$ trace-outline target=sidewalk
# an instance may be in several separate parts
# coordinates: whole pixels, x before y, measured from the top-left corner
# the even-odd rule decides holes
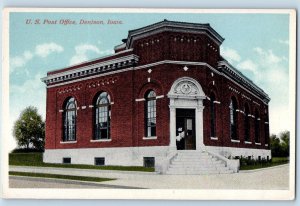
[[[278,167],[271,167],[263,170],[230,174],[206,175],[161,175],[149,172],[135,172],[119,171],[97,170],[85,169],[63,168],[24,167],[22,166],[10,166],[9,171],[31,172],[42,173],[61,174],[68,175],[89,176],[98,177],[117,178],[117,180],[104,182],[107,185],[148,188],[155,189],[288,189],[289,185],[289,164]]]

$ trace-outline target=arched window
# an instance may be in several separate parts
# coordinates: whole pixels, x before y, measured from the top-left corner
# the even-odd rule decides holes
[[[245,108],[244,113],[245,111],[244,116],[245,114],[244,119],[244,129],[245,141],[248,141],[249,143],[250,139],[250,127],[249,112],[249,107],[246,103],[245,105]]]
[[[230,131],[231,139],[237,140],[235,139],[237,139],[237,112],[236,114],[237,107],[237,103],[235,98],[233,97],[232,96],[229,107],[230,109]]]
[[[255,142],[260,143],[260,120],[258,111],[256,109],[255,114]]]
[[[147,92],[145,96],[146,101],[145,102],[145,136],[148,137],[156,136],[156,93],[152,90],[151,90]]]
[[[94,118],[95,116],[94,127],[94,138],[95,140],[106,139],[110,139],[110,121],[111,117],[110,104],[110,97],[108,93],[106,92],[101,92],[96,99],[94,107],[95,107],[95,113]]]
[[[215,102],[216,99],[214,93],[211,93],[210,98],[210,120],[211,130],[210,134],[211,132],[211,137],[216,137],[216,117]]]
[[[72,97],[68,99],[69,100],[65,103],[64,114],[64,124],[63,141],[75,141],[76,139],[76,111],[77,107],[76,105],[76,101],[74,97]]]

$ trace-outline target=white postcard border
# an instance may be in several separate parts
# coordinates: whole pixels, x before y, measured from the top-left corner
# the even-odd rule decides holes
[[[13,198],[22,199],[26,198],[37,199],[149,199],[156,200],[154,199],[191,200],[291,200],[295,198],[295,154],[296,144],[295,146],[296,102],[296,47],[296,11],[289,9],[159,9],[105,8],[98,9],[92,8],[5,8],[3,11],[3,33],[2,40],[3,44],[2,53],[3,66],[2,73],[2,86],[3,90],[2,105],[2,126],[1,138],[2,154],[1,168],[2,174],[2,196],[5,198]],[[80,189],[21,189],[9,188],[8,179],[8,151],[6,146],[9,142],[5,137],[9,137],[9,68],[9,12],[95,12],[106,13],[110,12],[125,13],[135,12],[136,13],[214,13],[278,13],[290,15],[290,55],[289,60],[290,64],[289,69],[289,111],[291,124],[290,125],[290,158],[290,171],[289,190],[211,190],[169,189],[152,189],[140,190],[132,189],[128,190],[120,189],[84,189],[85,193]]]

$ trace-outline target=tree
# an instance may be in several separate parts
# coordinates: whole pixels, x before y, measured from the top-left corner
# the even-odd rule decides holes
[[[45,124],[43,120],[42,119],[41,115],[39,115],[36,107],[30,106],[24,109],[21,113],[17,121],[15,122],[13,130],[13,134],[17,142],[19,148],[28,149],[44,150],[45,128]]]
[[[288,131],[284,131],[279,134],[279,138],[278,136],[273,134],[273,135],[270,136],[270,144],[272,155],[272,156],[277,157],[287,157],[289,156],[290,142],[289,143],[290,137],[290,132]]]
[[[277,157],[282,155],[281,154],[280,139],[274,134],[273,133],[270,137],[270,147],[272,155],[273,156]]]
[[[289,131],[285,131],[281,133],[280,132],[281,145],[283,156],[289,156],[290,144],[290,133]]]

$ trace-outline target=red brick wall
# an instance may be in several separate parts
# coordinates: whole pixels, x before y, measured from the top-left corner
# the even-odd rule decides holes
[[[119,147],[140,146],[169,145],[169,101],[167,94],[175,80],[184,76],[194,78],[199,82],[207,96],[213,91],[219,104],[215,104],[216,110],[216,135],[219,140],[210,140],[210,104],[208,99],[203,100],[204,107],[204,145],[255,148],[267,148],[265,144],[264,123],[267,116],[268,109],[260,100],[227,79],[205,66],[188,66],[188,71],[183,70],[184,65],[168,64],[163,64],[138,70],[129,70],[124,72],[68,84],[47,89],[46,145],[46,149],[65,148]],[[192,61],[197,62],[206,62],[216,69],[219,58],[219,47],[207,37],[203,35],[182,34],[166,32],[167,33],[152,36],[144,39],[136,40],[133,45],[133,52],[140,57],[138,66],[164,60]],[[250,109],[250,114],[254,115],[255,107],[260,113],[261,145],[254,145],[254,119],[250,117],[250,135],[252,144],[244,144],[244,115],[238,111],[238,136],[240,143],[231,142],[229,126],[229,103],[232,96],[236,97],[238,104],[238,109],[244,111],[244,104],[248,102]],[[93,109],[88,106],[93,105],[94,99],[102,91],[108,92],[113,103],[111,107],[111,142],[91,142],[93,135]],[[61,144],[62,136],[62,117],[63,113],[58,111],[63,109],[64,102],[71,96],[75,97],[79,108],[77,112],[77,143],[71,144]],[[157,99],[157,139],[149,140],[144,140],[145,133],[144,120],[144,101],[134,101],[143,98],[148,89],[153,89],[159,97],[164,94],[164,98]],[[246,96],[252,100],[243,99],[242,94]],[[147,72],[151,68],[152,72]],[[229,86],[235,90],[230,90]],[[86,106],[85,110],[81,106]]]
[[[217,61],[219,58],[219,49],[218,45],[209,38],[203,34],[185,34],[173,32],[164,32],[145,38],[137,40],[133,43],[133,47],[136,54],[140,57],[139,62],[140,65],[159,61],[166,60],[186,61],[199,62],[206,62],[211,65],[215,67],[217,66]]]

